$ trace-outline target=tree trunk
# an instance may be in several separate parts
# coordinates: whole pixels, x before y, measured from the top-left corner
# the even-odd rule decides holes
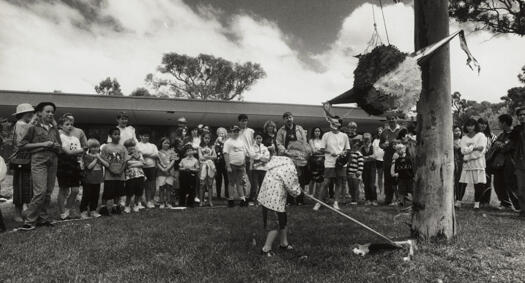
[[[414,194],[414,200],[412,226],[412,235],[422,240],[441,239],[450,239],[455,235],[456,229],[454,205],[454,178],[452,118],[450,82],[450,69],[449,46],[445,45],[422,64],[422,92],[417,107],[418,119],[417,135],[416,184]],[[448,0],[415,0],[414,6],[415,12],[415,42],[416,50],[438,41],[449,35]]]

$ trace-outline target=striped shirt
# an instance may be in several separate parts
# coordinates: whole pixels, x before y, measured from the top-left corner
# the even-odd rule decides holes
[[[348,154],[348,158],[347,173],[349,177],[357,178],[357,177],[362,175],[364,164],[364,159],[362,153],[358,151],[352,151]]]

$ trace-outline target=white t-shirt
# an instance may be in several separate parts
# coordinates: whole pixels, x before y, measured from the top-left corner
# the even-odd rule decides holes
[[[348,137],[345,133],[339,132],[336,134],[330,131],[323,135],[322,140],[321,148],[325,149],[326,153],[325,154],[325,162],[324,164],[325,168],[335,168],[336,162],[337,157],[332,157],[331,153],[340,154],[351,148],[350,147]]]
[[[380,142],[380,139],[374,139],[374,140],[372,143],[374,154],[374,159],[378,161],[383,161],[384,154],[384,150],[379,146]]]
[[[77,137],[73,136],[69,136],[62,133],[60,133],[60,137],[62,145],[62,149],[67,153],[71,153],[76,150],[81,149],[82,149],[80,141]]]
[[[254,135],[255,131],[254,130],[250,128],[246,128],[246,129],[240,131],[239,139],[243,142],[247,150],[246,155],[246,156],[250,156],[254,155],[254,151],[256,151],[253,149],[254,139]]]
[[[229,139],[224,143],[223,152],[223,153],[228,154],[230,164],[234,165],[241,166],[245,164],[246,151],[246,147],[240,137],[237,139]]]
[[[156,158],[154,157],[158,156],[158,150],[157,146],[151,143],[146,143],[140,142],[136,145],[136,149],[144,156],[144,167],[147,168],[151,168],[156,166]],[[145,156],[148,155],[148,157]]]

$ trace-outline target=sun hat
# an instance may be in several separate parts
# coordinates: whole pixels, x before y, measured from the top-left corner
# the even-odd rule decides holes
[[[17,104],[16,111],[13,115],[13,116],[17,116],[15,115],[31,112],[35,112],[35,110],[31,104],[27,103],[23,103],[18,105]]]

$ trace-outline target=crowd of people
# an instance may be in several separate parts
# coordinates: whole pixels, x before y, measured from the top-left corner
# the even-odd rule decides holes
[[[87,137],[83,130],[75,127],[75,116],[71,112],[55,118],[56,106],[50,102],[43,102],[34,107],[29,104],[19,104],[13,116],[17,118],[13,126],[3,125],[3,140],[10,139],[17,149],[6,160],[13,174],[13,200],[15,221],[21,223],[20,230],[32,230],[39,226],[53,226],[48,212],[56,180],[59,188],[56,202],[60,220],[75,218],[87,219],[129,213],[136,213],[143,209],[174,209],[178,207],[213,206],[223,198],[228,207],[240,207],[263,205],[265,227],[269,216],[276,214],[277,232],[284,229],[286,220],[285,207],[289,205],[304,205],[304,194],[308,193],[324,200],[333,198],[332,206],[338,210],[342,204],[378,206],[378,194],[384,193],[383,205],[410,206],[416,171],[416,133],[414,125],[401,126],[394,115],[388,116],[386,124],[374,133],[360,132],[355,121],[344,125],[340,118],[330,121],[329,130],[325,134],[320,126],[308,131],[295,122],[293,114],[289,112],[282,114],[282,125],[279,129],[274,121],[267,121],[259,132],[248,127],[249,117],[241,113],[236,124],[228,128],[220,127],[213,131],[206,124],[189,128],[185,117],[178,118],[176,131],[161,138],[158,145],[151,143],[151,133],[147,131],[136,132],[125,112],[116,114],[116,126],[110,128],[105,138]],[[467,185],[472,184],[475,192],[474,209],[489,205],[492,183],[502,208],[518,210],[524,201],[518,197],[518,188],[525,187],[525,130],[520,126],[513,127],[513,117],[506,114],[498,117],[502,132],[498,137],[493,134],[486,120],[468,119],[463,126],[454,126],[455,193],[456,207],[460,207]],[[525,123],[525,109],[518,109],[517,116],[521,123]],[[312,209],[318,211],[322,206],[317,202]],[[286,170],[291,163],[294,170]],[[279,176],[286,173],[294,176]]]

